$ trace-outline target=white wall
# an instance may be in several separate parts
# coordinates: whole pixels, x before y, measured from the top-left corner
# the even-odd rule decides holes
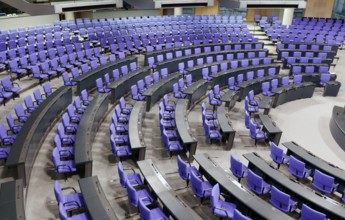
[[[123,10],[105,11],[98,11],[93,13],[93,17],[94,19],[105,18],[124,17],[128,17],[145,16],[159,16],[160,14],[160,10],[158,9],[154,9],[152,10]]]
[[[15,28],[32,26],[48,24],[53,24],[54,20],[59,20],[59,15],[57,14],[51,14],[53,15],[35,16],[27,16],[23,15],[16,17],[1,17],[0,20],[0,29],[8,29]]]

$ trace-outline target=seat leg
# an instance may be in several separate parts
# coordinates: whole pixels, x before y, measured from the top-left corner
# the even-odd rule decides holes
[[[277,169],[279,169],[281,164],[278,164]]]

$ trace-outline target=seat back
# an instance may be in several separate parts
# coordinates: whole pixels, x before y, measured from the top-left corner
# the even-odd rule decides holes
[[[230,170],[233,174],[235,176],[239,178],[240,178],[244,177],[245,171],[244,169],[244,165],[232,155],[230,157],[230,161],[231,165]]]
[[[247,183],[250,189],[258,194],[261,194],[263,187],[263,181],[262,177],[259,176],[255,174],[255,173],[250,170],[248,170],[248,181]]]
[[[233,218],[231,219],[236,220],[250,220],[252,219],[244,215],[239,211],[236,209],[235,209]]]
[[[325,174],[316,169],[314,173],[313,179],[313,183],[312,184],[321,191],[325,192],[326,193],[332,193],[332,192],[334,189],[334,178],[331,176]]]
[[[271,157],[273,161],[279,164],[281,164],[283,161],[283,153],[284,155],[283,149],[279,148],[274,142],[271,142],[271,148],[270,157]]]
[[[203,182],[200,178],[196,176],[194,172],[192,172],[190,173],[191,177],[191,186],[192,190],[196,196],[201,197],[203,197],[203,191],[202,182]]]
[[[187,180],[189,177],[188,168],[187,164],[183,161],[179,155],[177,156],[178,162],[178,171],[180,176],[183,180]]]
[[[300,220],[326,220],[326,215],[313,209],[308,206],[304,204],[302,204],[302,206],[300,214]]]
[[[134,207],[138,207],[138,195],[136,191],[132,185],[130,184],[128,180],[127,180],[126,184],[127,188],[125,189],[127,189],[128,197],[130,204],[134,206]]]

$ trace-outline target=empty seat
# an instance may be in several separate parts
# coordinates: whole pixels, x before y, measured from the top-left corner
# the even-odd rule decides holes
[[[247,184],[250,189],[254,192],[259,195],[265,194],[271,191],[271,185],[270,185],[263,180],[262,177],[259,176],[249,169],[248,171],[248,175]]]
[[[224,201],[220,199],[220,192],[219,185],[217,182],[217,184],[213,186],[211,193],[211,209],[213,214],[222,218],[232,219],[234,215],[234,212],[236,208],[236,204]]]
[[[131,205],[135,207],[138,207],[139,205],[139,200],[143,202],[144,205],[149,204],[154,202],[154,198],[152,197],[147,189],[140,189],[136,190],[130,182],[128,179],[126,187],[128,195],[128,199]]]
[[[179,155],[177,156],[178,170],[179,174],[182,179],[186,181],[187,187],[191,178],[191,173],[195,173],[198,177],[202,175],[197,171],[196,167],[189,165],[191,164],[187,165],[187,163],[183,161]]]
[[[203,182],[202,177],[198,176],[193,172],[191,172],[191,186],[192,190],[196,196],[200,198],[202,203],[204,198],[206,198],[210,197],[212,188],[212,186],[208,181],[204,181]]]
[[[119,161],[118,164],[118,173],[120,181],[121,186],[124,188],[126,188],[128,183],[135,186],[138,185],[143,185],[143,183],[139,174],[134,172],[136,171],[133,169],[124,169],[121,161]],[[129,174],[127,174],[125,172],[125,170],[130,170],[133,172]]]
[[[239,182],[240,182],[241,178],[247,177],[248,173],[248,168],[238,160],[232,155],[230,157],[230,163],[231,165],[230,170],[233,174],[233,175],[237,177]]]
[[[304,204],[302,204],[301,213],[300,211],[300,216],[299,220],[325,220],[327,219],[326,215],[313,209],[308,206]]]
[[[325,174],[316,169],[314,172],[312,185],[317,189],[324,193],[325,193],[329,194],[334,192],[337,188],[338,186],[339,185],[334,183],[334,178],[331,176]]]
[[[144,200],[139,200],[139,201],[140,219],[149,220],[154,220],[158,219],[163,220],[169,220],[169,219],[159,207],[152,208],[152,206],[150,203],[150,208],[146,206]]]
[[[292,212],[297,208],[298,204],[298,203],[290,198],[290,195],[287,194],[281,191],[274,186],[272,186],[271,193],[270,203],[275,207],[280,210],[284,212]]]
[[[289,162],[289,157],[282,151],[284,150],[280,148],[273,142],[272,141],[270,145],[271,147],[270,156],[274,162],[278,164],[278,170],[280,166],[282,164],[284,164]]]
[[[301,178],[305,178],[311,175],[312,171],[308,169],[306,169],[305,165],[306,164],[301,161],[297,159],[293,156],[291,155],[289,160],[289,164],[288,171],[294,176],[299,179]]]

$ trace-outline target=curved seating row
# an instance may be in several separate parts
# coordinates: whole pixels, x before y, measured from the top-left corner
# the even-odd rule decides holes
[[[52,123],[61,112],[65,110],[72,100],[72,89],[68,87],[62,86],[56,90],[42,102],[30,116],[23,126],[14,143],[15,148],[12,149],[6,162],[5,166],[12,170],[16,179],[23,179],[24,186],[27,186],[35,159],[40,149],[41,145],[46,133],[52,125]]]
[[[281,60],[284,58],[293,56],[296,57],[300,57],[304,56],[309,57],[316,57],[327,58],[333,60],[336,54],[334,51],[313,50],[307,50],[289,49],[280,49],[277,51],[278,55],[277,59],[280,60]],[[295,54],[297,53],[298,55]]]
[[[327,162],[321,159],[316,156],[311,152],[306,150],[295,142],[291,141],[293,142],[285,142],[281,144],[287,148],[287,152],[286,154],[290,156],[291,155],[300,160],[306,163],[307,166],[313,169],[317,169],[326,174],[332,176],[339,185],[337,189],[337,191],[341,193],[344,191],[345,187],[345,171],[337,167],[329,162]]]
[[[344,123],[345,119],[344,115],[344,111],[343,107],[338,106],[334,106],[332,112],[332,116],[330,120],[329,127],[332,135],[334,139],[340,147],[344,150],[345,150],[345,146],[344,139],[343,139],[345,135],[345,128]]]
[[[92,145],[98,129],[108,110],[109,103],[109,99],[108,94],[97,94],[97,96],[92,100],[90,104],[82,115],[81,120],[80,120],[75,138],[75,149],[74,160],[77,167],[77,171],[81,177],[87,177],[92,176]]]
[[[315,88],[316,87],[314,83],[306,82],[305,82],[298,85],[293,85],[293,84],[286,87],[280,87],[276,89],[273,91],[274,95],[274,97],[272,103],[272,107],[274,108],[278,106],[287,102],[299,99],[307,98],[311,98],[313,95]]]
[[[162,204],[164,210],[166,210],[173,219],[203,219],[192,209],[182,201],[162,175],[151,159],[147,159],[149,160],[139,161],[138,166],[146,182],[152,191],[153,193]]]
[[[257,196],[244,188],[234,179],[229,178],[229,175],[207,154],[198,154],[194,156],[196,161],[199,165],[199,171],[212,185],[219,184],[221,193],[223,193],[225,197],[230,197],[232,202],[236,204],[238,209],[243,213],[254,219],[293,219],[284,213],[272,208],[272,205],[266,204]]]
[[[222,135],[222,141],[227,143],[225,147],[224,146],[225,150],[231,150],[232,148],[236,132],[232,125],[229,121],[227,116],[226,115],[227,110],[224,108],[227,106],[223,105],[220,105],[222,106],[218,106],[217,109],[216,113],[219,126],[220,130],[220,132]],[[230,99],[236,101],[236,95],[234,95],[232,99]]]
[[[183,93],[186,94],[187,104],[187,109],[191,109],[197,101],[201,98],[206,95],[208,85],[208,81],[203,79],[201,79],[193,83],[185,89],[184,89]]]
[[[248,168],[252,170],[253,172],[261,175],[265,177],[265,180],[273,184],[283,190],[290,195],[291,195],[298,201],[305,204],[310,204],[314,208],[324,213],[330,218],[339,219],[343,219],[345,215],[345,210],[342,205],[335,201],[329,198],[325,197],[319,193],[315,192],[304,186],[304,185],[293,179],[289,178],[273,168],[262,159],[258,154],[254,153],[248,153],[243,155],[249,162]]]
[[[278,50],[283,49],[290,49],[309,50],[314,50],[319,51],[317,50],[324,51],[335,51],[333,52],[337,53],[339,47],[336,45],[322,44],[303,42],[288,42],[290,43],[286,43],[278,44],[276,48],[278,53]]]
[[[306,57],[285,57],[283,60],[283,69],[290,68],[291,64],[295,64],[295,63],[299,64],[303,63],[308,64],[326,64],[329,66],[332,64],[333,60],[331,59],[325,59],[317,57],[318,58]]]

